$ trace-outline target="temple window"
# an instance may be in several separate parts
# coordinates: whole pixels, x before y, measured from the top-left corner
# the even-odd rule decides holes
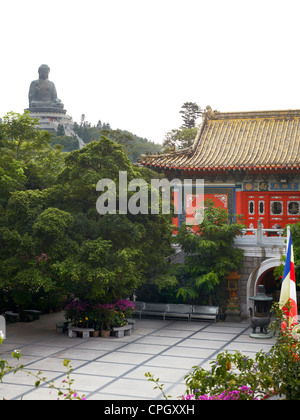
[[[249,215],[251,215],[255,214],[255,202],[253,201],[249,201],[248,204],[248,211]]]
[[[281,201],[272,201],[270,202],[271,206],[271,215],[282,215],[283,213],[283,202]]]
[[[300,214],[300,201],[289,201],[288,204],[288,214],[291,215],[296,215]]]
[[[261,215],[265,214],[265,202],[263,201],[259,201],[258,209],[259,211],[259,215]]]

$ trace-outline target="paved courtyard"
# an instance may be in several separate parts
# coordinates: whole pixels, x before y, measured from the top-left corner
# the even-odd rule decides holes
[[[20,361],[29,371],[37,373],[40,369],[44,376],[60,385],[66,376],[66,369],[63,365],[63,359],[70,359],[74,370],[71,375],[74,380],[73,388],[81,395],[85,394],[87,400],[160,400],[163,394],[145,377],[145,372],[150,372],[163,383],[165,392],[175,399],[184,393],[185,389],[184,377],[196,364],[208,368],[210,363],[220,351],[227,350],[233,351],[239,350],[252,358],[258,350],[268,351],[274,342],[274,339],[254,339],[249,337],[251,330],[249,320],[240,323],[218,322],[190,322],[178,320],[136,319],[135,329],[130,336],[122,338],[69,338],[66,333],[56,334],[56,322],[64,319],[64,312],[42,315],[39,320],[28,323],[7,323],[7,338],[0,347],[0,358],[6,359],[12,364],[16,364],[16,360],[11,357],[11,352],[18,348],[22,354]],[[57,392],[44,385],[34,388],[35,379],[22,372],[7,374],[0,386],[0,399],[46,400],[57,399]]]

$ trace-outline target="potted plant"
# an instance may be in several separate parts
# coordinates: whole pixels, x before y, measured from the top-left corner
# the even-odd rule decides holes
[[[114,313],[114,317],[112,323],[112,327],[122,327],[126,325],[127,325],[127,320],[126,320],[124,312],[123,312],[119,310],[115,310]]]
[[[90,334],[94,337],[98,337],[100,333],[101,328],[101,324],[99,316],[99,311],[98,311],[95,309],[90,311],[90,320],[89,324],[90,328],[92,328],[95,330]]]
[[[95,337],[99,337],[100,331],[100,324],[98,323],[94,323],[93,325],[94,331],[92,332],[92,336]]]
[[[114,304],[98,304],[94,307],[98,313],[99,319],[99,323],[101,327],[101,336],[104,337],[108,337],[110,334],[111,330],[111,326],[114,318],[115,306]]]
[[[125,300],[119,300],[115,303],[116,307],[117,310],[122,312],[122,314],[123,312],[126,319],[127,319],[132,317],[135,307],[134,303],[128,300],[124,299]]]
[[[78,327],[87,328],[89,323],[89,306],[87,302],[81,301],[79,299],[75,299],[70,302],[64,307],[65,313],[65,318],[72,323],[73,326]]]

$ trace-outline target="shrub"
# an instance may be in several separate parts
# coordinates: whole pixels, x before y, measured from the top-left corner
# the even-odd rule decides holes
[[[273,304],[273,310],[276,314],[276,320],[272,323],[271,328],[276,336],[276,342],[268,353],[257,352],[254,359],[248,357],[237,351],[233,353],[226,351],[218,354],[216,360],[212,361],[210,371],[195,365],[192,370],[185,378],[187,388],[186,393],[181,399],[212,400],[231,399],[235,400],[244,399],[248,400],[267,399],[274,394],[289,400],[300,400],[300,350],[299,329],[281,329],[283,314],[278,304]],[[149,372],[145,376],[157,384],[156,388],[163,389]]]

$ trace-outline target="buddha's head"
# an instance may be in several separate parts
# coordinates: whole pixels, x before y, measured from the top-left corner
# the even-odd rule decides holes
[[[48,65],[44,64],[42,64],[39,68],[38,70],[39,74],[39,78],[44,80],[48,79],[48,75],[50,71],[50,69]]]

